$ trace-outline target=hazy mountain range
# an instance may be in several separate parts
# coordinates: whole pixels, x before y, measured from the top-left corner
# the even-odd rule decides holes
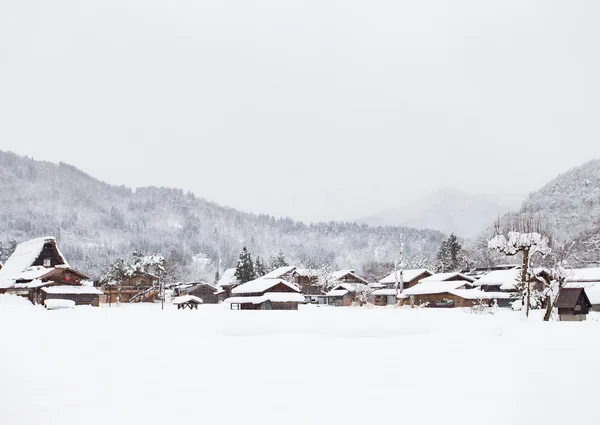
[[[518,209],[521,201],[526,197],[517,195],[509,196],[474,195],[454,188],[444,188],[415,202],[410,202],[405,205],[401,205],[395,208],[385,210],[371,216],[358,219],[357,221],[373,226],[386,225],[436,229],[448,234],[453,233],[466,238],[473,237],[490,225],[493,220],[506,212]]]

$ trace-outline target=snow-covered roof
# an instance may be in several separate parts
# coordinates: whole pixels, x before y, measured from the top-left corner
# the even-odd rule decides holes
[[[567,271],[565,280],[568,282],[600,282],[600,268],[589,268],[571,269]]]
[[[223,274],[219,280],[217,285],[218,287],[229,286],[235,285],[238,281],[239,280],[235,277],[236,269],[234,268],[229,268],[231,269],[226,269],[223,273]]]
[[[55,237],[47,236],[23,242],[18,244],[13,253],[0,270],[0,287],[9,287],[13,281],[21,277],[22,273],[33,265],[33,264],[39,257],[46,243],[56,243]],[[65,258],[56,244],[56,250],[58,254],[63,262],[65,267],[69,267]],[[31,278],[35,279],[36,277]]]
[[[318,276],[318,271],[313,269],[307,269],[309,268],[301,269],[297,268],[294,272],[296,275],[304,277],[314,277]]]
[[[333,297],[343,296],[349,293],[349,291],[344,289],[332,289],[325,295]]]
[[[406,270],[402,271],[403,282],[409,282],[415,279],[424,273],[428,273],[429,275],[433,275],[433,273],[426,269],[410,269]],[[396,284],[396,274],[398,277],[398,281],[400,281],[400,270],[388,274],[389,275],[379,281],[380,283],[385,284]]]
[[[511,290],[515,289],[518,281],[520,281],[520,276],[521,270],[518,268],[512,268],[514,269],[502,270],[498,270],[489,272],[481,277],[472,284],[475,286],[499,286],[503,290]]]
[[[460,297],[464,299],[469,299],[473,300],[478,299],[511,299],[511,293],[501,292],[486,292],[476,288],[472,289],[455,289],[448,292],[452,294]]]
[[[381,288],[383,289],[379,289],[372,292],[372,295],[379,296],[386,296],[397,295],[398,293],[398,291],[396,289],[392,288]]]
[[[368,284],[368,282],[364,279],[356,274],[354,270],[348,269],[344,270],[338,270],[333,272],[332,275],[332,279],[335,280],[340,280],[345,277],[347,276],[351,276],[362,282],[366,284]]]
[[[443,293],[452,291],[461,288],[463,288],[471,283],[468,281],[433,281],[425,282],[424,280],[418,284],[410,288],[406,289],[401,293],[404,295],[423,295]]]
[[[83,286],[79,285],[75,286],[63,285],[58,286],[51,286],[42,288],[42,291],[49,294],[64,294],[62,295],[71,294],[85,294],[100,295],[104,293],[97,288],[88,286]]]
[[[282,277],[283,276],[292,272],[297,268],[293,266],[283,266],[285,267],[280,267],[262,276],[262,278],[267,279],[277,279]]]
[[[235,304],[261,304],[267,301],[276,302],[304,302],[306,298],[302,294],[291,292],[268,292],[263,295],[259,296],[243,297],[232,297],[225,300],[226,303]]]
[[[420,283],[431,282],[436,282],[447,281],[451,279],[457,279],[469,282],[474,282],[475,279],[464,274],[457,272],[449,272],[447,273],[438,273],[421,280],[420,279]]]
[[[285,280],[281,279],[267,279],[262,278],[247,282],[236,287],[232,290],[232,294],[262,293],[273,287],[277,285],[282,284],[288,287],[292,290],[296,292],[300,292],[300,288],[293,284]]]
[[[195,302],[200,304],[204,302],[203,301],[202,299],[196,296],[190,295],[182,295],[184,296],[175,297],[172,302],[176,305],[183,304],[189,302]]]

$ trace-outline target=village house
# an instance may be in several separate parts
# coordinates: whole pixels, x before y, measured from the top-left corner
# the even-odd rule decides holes
[[[324,300],[322,288],[319,284],[319,275],[317,270],[309,269],[297,269],[292,273],[290,281],[294,283],[300,287],[303,294],[307,297],[307,301],[309,302],[322,303],[317,300]]]
[[[131,275],[126,277],[120,282],[110,282],[102,286],[104,294],[101,298],[101,302],[110,304],[120,302],[124,303],[145,302],[155,302],[158,298],[160,292],[159,281],[158,277],[150,273],[144,271],[136,270]]]
[[[555,306],[558,310],[559,318],[560,321],[585,321],[588,313],[592,305],[586,293],[585,289],[581,288],[561,288]]]
[[[224,301],[230,304],[231,309],[246,310],[298,310],[298,304],[304,302],[305,298],[300,292],[300,288],[293,284],[283,279],[268,279],[260,278],[237,286],[231,290],[232,296]]]
[[[371,288],[367,285],[363,283],[341,283],[334,286],[331,290],[326,293],[328,305],[339,307],[344,306],[350,306],[355,303],[366,303],[371,292]]]
[[[58,286],[49,286],[41,288],[40,303],[46,304],[46,300],[70,300],[75,302],[75,305],[90,305],[96,307],[98,307],[100,303],[100,297],[103,293],[101,290],[91,285],[80,285],[76,286],[60,285]]]
[[[58,247],[54,237],[43,237],[20,243],[0,271],[0,293],[10,293],[28,297],[32,303],[36,304],[41,302],[48,297],[48,291],[41,291],[45,288],[53,286],[62,288],[67,287],[78,287],[82,289],[60,289],[71,293],[67,296],[78,304],[90,304],[97,305],[96,297],[101,291],[84,289],[91,285],[87,276],[71,268]],[[57,298],[57,288],[51,298]]]
[[[240,282],[235,275],[236,271],[236,268],[230,268],[225,270],[217,283],[217,288],[214,294],[218,297],[218,302],[222,302],[231,297],[231,293],[232,289],[239,285]]]
[[[592,268],[580,268],[567,270],[566,274],[564,288],[584,288],[586,295],[591,303],[591,309],[594,311],[600,311],[600,268],[596,267]]]
[[[376,289],[372,292],[373,302],[377,306],[396,305],[398,301],[398,294],[401,290],[413,287],[421,280],[433,275],[433,273],[426,269],[409,269],[395,271],[379,281],[377,286],[370,284],[371,288]]]
[[[181,284],[176,287],[174,291],[176,296],[183,296],[188,295],[197,297],[201,299],[204,304],[214,304],[218,303],[218,297],[215,293],[217,292],[217,288],[209,283],[203,282],[197,282],[195,283],[191,283]]]

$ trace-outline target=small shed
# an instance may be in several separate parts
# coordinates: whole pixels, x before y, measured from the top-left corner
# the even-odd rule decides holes
[[[176,305],[178,310],[181,309],[185,310],[185,308],[193,309],[197,309],[199,305],[203,303],[203,301],[201,298],[191,295],[183,295],[173,299],[173,304]]]
[[[559,321],[585,321],[588,313],[592,305],[584,289],[582,288],[561,288],[555,307],[558,309],[559,317]]]
[[[104,293],[100,290],[92,286],[78,285],[79,286],[63,285],[53,286],[43,287],[41,290],[41,300],[47,306],[46,300],[57,299],[74,301],[75,305],[89,305],[97,307],[99,306],[99,297]]]

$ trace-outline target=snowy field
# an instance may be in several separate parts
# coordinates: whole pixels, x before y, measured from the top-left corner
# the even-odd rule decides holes
[[[597,423],[597,386],[600,381],[600,323],[596,314],[586,323],[542,323],[538,317],[525,322],[518,313],[503,311],[492,316],[475,315],[459,310],[303,307],[300,311],[230,311],[221,306],[203,306],[197,311],[177,311],[172,305],[162,312],[159,305],[131,305],[51,311],[0,295],[0,425],[35,424],[159,424],[192,423],[223,424],[370,424],[393,423],[430,424],[532,424]]]

